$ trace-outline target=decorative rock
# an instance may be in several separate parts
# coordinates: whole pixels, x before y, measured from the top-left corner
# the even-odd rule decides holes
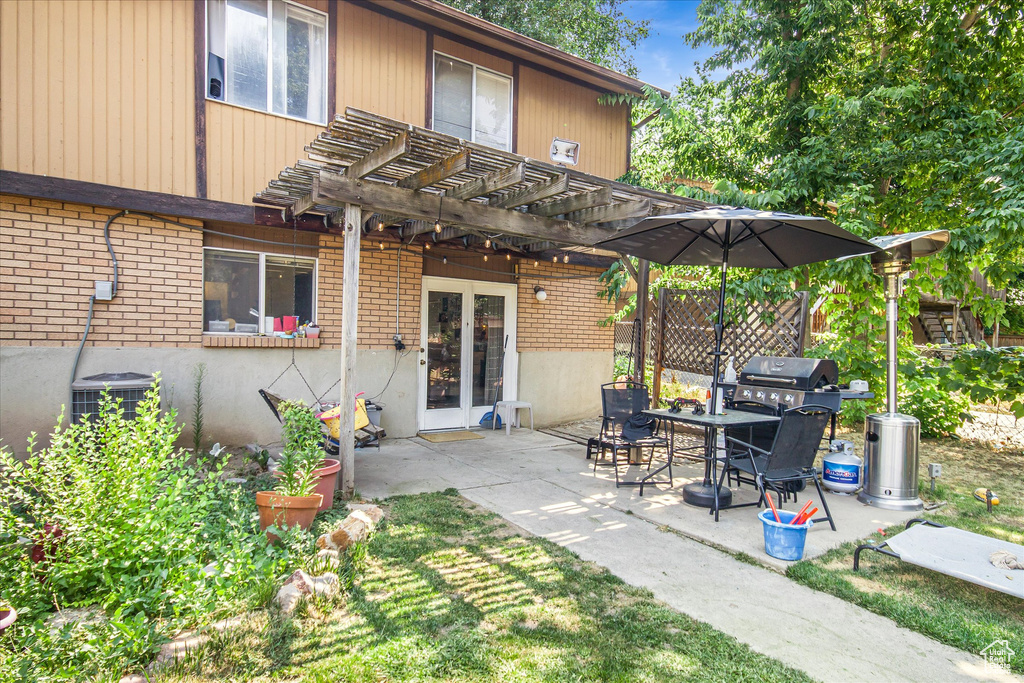
[[[358,503],[350,503],[346,506],[350,512],[361,512],[368,516],[374,526],[379,523],[383,519],[384,514],[380,507],[374,504]]]
[[[328,548],[319,550],[316,556],[318,562],[322,562],[334,570],[338,569],[340,565],[339,552]]]
[[[96,606],[87,606],[89,607],[66,609],[62,610],[50,616],[46,621],[52,635],[56,636],[61,629],[68,624],[79,625],[86,625],[104,622],[107,618],[100,608]]]
[[[315,595],[329,598],[337,595],[340,589],[340,581],[336,574],[328,572],[316,577],[311,577],[302,570],[296,570],[286,581],[276,595],[275,600],[279,605],[284,613],[290,614],[304,596]]]

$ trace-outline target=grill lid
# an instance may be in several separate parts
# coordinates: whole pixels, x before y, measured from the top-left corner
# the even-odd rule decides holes
[[[838,378],[838,369],[836,363],[830,359],[783,357],[755,356],[750,359],[741,372],[739,380],[742,383],[810,391],[824,386],[837,384]]]

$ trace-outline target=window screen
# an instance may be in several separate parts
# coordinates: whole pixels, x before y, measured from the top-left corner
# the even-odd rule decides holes
[[[434,125],[435,130],[467,140],[472,140],[472,100],[473,66],[441,55],[436,55],[435,62]]]

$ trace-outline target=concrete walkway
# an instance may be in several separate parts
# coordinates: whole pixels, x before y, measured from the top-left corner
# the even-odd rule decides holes
[[[357,454],[356,490],[364,496],[380,497],[457,488],[465,496],[534,534],[575,551],[581,558],[602,565],[631,585],[648,588],[661,601],[736,638],[750,646],[822,681],[1018,681],[1022,680],[987,668],[982,658],[941,644],[854,605],[800,585],[767,568],[742,563],[726,553],[668,530],[664,522],[625,512],[635,494],[592,474],[583,447],[541,433],[516,430],[509,438],[500,432],[486,434],[486,439],[436,444],[417,439],[387,441],[379,454],[372,450]],[[657,497],[679,497],[676,489],[657,492]],[[643,500],[641,506],[657,505]]]

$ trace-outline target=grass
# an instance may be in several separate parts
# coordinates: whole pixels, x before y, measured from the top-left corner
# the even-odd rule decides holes
[[[1017,653],[1009,668],[1018,673],[1024,673],[1024,600],[873,553],[861,553],[861,571],[852,572],[852,558],[856,544],[850,543],[813,560],[796,563],[787,574],[796,581],[837,596],[894,620],[896,623],[963,650],[977,654],[995,640],[1008,640],[1010,648]],[[944,472],[933,494],[928,479],[921,480],[921,497],[927,502],[946,502],[944,506],[922,516],[937,522],[1024,545],[1024,454],[993,450],[973,442],[929,438],[921,443],[921,477],[925,477],[928,462],[942,463]],[[971,495],[981,485],[998,493],[1002,503],[991,513]],[[1024,593],[1024,572],[1013,572]],[[884,540],[883,533],[876,533],[868,540],[878,543]],[[897,534],[902,526],[883,530],[886,535]]]
[[[369,542],[360,577],[344,606],[321,614],[312,608],[299,618],[287,619],[271,609],[254,612],[244,627],[218,636],[159,679],[165,681],[282,681],[312,683],[343,681],[805,681],[807,677],[656,601],[649,591],[629,587],[610,573],[545,540],[518,534],[515,528],[450,492],[389,499],[387,523]]]

